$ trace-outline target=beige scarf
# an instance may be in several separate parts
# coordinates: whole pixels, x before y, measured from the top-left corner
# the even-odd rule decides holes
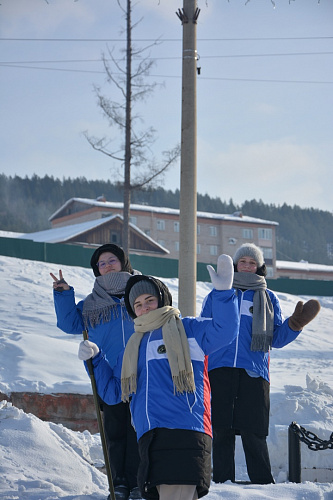
[[[144,334],[162,327],[162,334],[171,371],[174,388],[174,393],[195,392],[195,386],[193,370],[190,354],[189,345],[183,324],[180,318],[180,311],[170,306],[164,306],[134,319],[135,333],[130,337],[125,350],[122,364],[121,379],[122,401],[128,401],[131,394],[136,393],[137,385],[137,375],[138,353],[140,344]]]

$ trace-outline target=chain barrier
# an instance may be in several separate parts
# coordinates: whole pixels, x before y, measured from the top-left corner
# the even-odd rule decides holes
[[[293,431],[298,437],[300,441],[305,443],[310,450],[316,451],[328,449],[333,449],[333,432],[332,432],[329,440],[324,440],[320,439],[317,435],[312,432],[306,430],[306,429],[295,422],[290,423],[290,427]]]

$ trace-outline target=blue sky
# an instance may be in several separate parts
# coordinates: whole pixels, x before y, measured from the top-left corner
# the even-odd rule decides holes
[[[201,73],[197,79],[197,142],[198,192],[238,203],[253,199],[280,205],[284,203],[332,211],[333,159],[332,125],[333,121],[333,1],[326,0],[197,0],[200,11],[197,29],[197,46]],[[0,0],[0,71],[1,141],[0,174],[25,176],[84,177],[88,179],[119,180],[120,165],[92,149],[83,135],[84,130],[98,137],[109,136],[117,147],[122,139],[115,128],[110,128],[97,105],[92,86],[99,85],[105,95],[117,98],[116,89],[107,84],[100,56],[109,47],[116,55],[124,47],[122,29],[125,21],[116,1],[88,0]],[[162,43],[152,46],[148,52],[155,62],[148,81],[160,83],[152,97],[137,109],[144,121],[143,127],[153,126],[156,130],[156,140],[152,152],[158,161],[162,152],[180,143],[181,127],[181,76],[182,26],[175,13],[183,5],[182,0],[138,0],[133,10],[133,21],[141,20],[133,34],[135,47],[146,47],[159,37]],[[174,165],[164,177],[163,187],[174,190],[180,186],[179,165]]]

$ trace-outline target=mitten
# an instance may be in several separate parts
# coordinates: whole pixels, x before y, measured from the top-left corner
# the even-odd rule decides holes
[[[319,312],[321,307],[319,301],[314,299],[311,299],[304,304],[301,300],[298,302],[293,313],[289,318],[288,323],[290,328],[295,331],[300,331],[306,325],[316,317]]]
[[[80,343],[79,347],[78,356],[80,360],[85,361],[91,358],[93,358],[99,353],[99,349],[97,345],[89,340],[85,340]]]
[[[234,273],[234,268],[232,258],[225,254],[223,254],[218,257],[217,264],[217,273],[212,266],[208,265],[207,269],[210,275],[211,281],[213,285],[216,290],[227,290],[231,289],[233,281]]]

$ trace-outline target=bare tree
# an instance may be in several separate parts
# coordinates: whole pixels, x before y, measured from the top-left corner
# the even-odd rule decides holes
[[[120,95],[119,101],[105,97],[99,87],[94,87],[98,103],[110,125],[118,127],[124,135],[124,143],[116,148],[110,139],[106,137],[98,138],[91,136],[86,132],[84,134],[91,146],[98,151],[121,163],[124,169],[123,184],[123,216],[124,220],[122,245],[125,252],[129,252],[130,242],[129,225],[131,194],[133,190],[153,183],[171,165],[180,157],[180,146],[163,152],[163,160],[158,164],[152,155],[151,147],[155,140],[155,130],[151,127],[141,131],[137,128],[137,124],[142,118],[139,114],[133,115],[133,107],[136,102],[145,100],[151,95],[157,84],[153,83],[148,84],[145,78],[149,75],[153,62],[149,57],[144,55],[151,46],[138,49],[132,47],[132,33],[138,23],[132,25],[132,9],[131,0],[126,0],[126,9],[122,6],[121,1],[117,0],[118,5],[125,15],[126,21],[126,47],[124,57],[119,61],[114,55],[114,51],[108,48],[108,55],[102,54],[102,59],[107,78],[107,82],[114,86]],[[135,167],[135,175],[131,175]],[[157,45],[157,41],[153,45]]]

